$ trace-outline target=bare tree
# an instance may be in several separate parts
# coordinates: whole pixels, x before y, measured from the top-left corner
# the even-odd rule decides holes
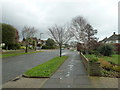
[[[62,45],[67,43],[73,36],[72,32],[71,32],[69,27],[64,27],[56,25],[54,26],[50,28],[49,27],[50,34],[51,32],[51,35],[58,45],[59,45],[60,49],[60,56],[61,58],[62,50]]]
[[[29,51],[27,50],[30,38],[34,36],[37,31],[38,30],[33,27],[29,27],[25,26],[24,27],[22,31],[23,40],[24,40],[26,45],[26,49],[25,52],[27,53]]]
[[[95,40],[97,38],[94,36],[97,32],[97,30],[94,30],[92,26],[89,24],[88,23],[84,17],[79,16],[74,18],[73,17],[72,23],[71,30],[74,34],[75,38],[77,39],[79,43],[83,43],[83,45],[84,49],[89,50],[90,46],[90,44],[91,40]]]
[[[84,42],[85,41],[84,38],[85,36],[84,35],[85,29],[84,29],[87,24],[87,23],[86,19],[80,16],[73,18],[72,23],[71,29],[75,37],[78,41],[79,42]]]
[[[81,16],[78,16],[72,19],[71,32],[73,32],[74,36],[78,42],[79,43],[85,43],[80,45],[83,47],[84,50],[86,46],[85,42],[86,44],[85,31],[85,27],[87,24],[87,22],[85,18]]]
[[[97,34],[97,30],[93,28],[90,24],[87,24],[85,27],[85,33],[86,43],[85,43],[87,47],[86,48],[88,52],[90,50],[92,46],[90,45],[93,45],[94,42],[98,40],[98,38],[97,38],[93,35]]]

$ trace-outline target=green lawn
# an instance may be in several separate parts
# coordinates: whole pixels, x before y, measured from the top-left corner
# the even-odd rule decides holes
[[[109,56],[111,57],[105,56],[98,56],[99,59],[104,59],[102,60],[110,61],[116,64],[120,64],[118,61],[118,56],[120,59],[120,55],[114,54],[116,55]],[[95,57],[95,55],[85,55],[88,59],[92,57]]]
[[[69,56],[65,56],[59,57],[60,56],[56,57],[46,62],[35,67],[31,69],[26,72],[25,71],[25,75],[32,77],[50,77],[59,67],[68,57]]]
[[[110,57],[105,56],[99,57],[107,61],[110,61],[116,64],[120,64],[118,61],[118,56],[120,59],[120,55],[114,54],[116,55],[113,55]]]
[[[22,55],[26,54],[30,54],[35,53],[42,52],[44,51],[36,51],[32,52],[25,53],[25,52],[16,53],[12,53],[4,54],[0,55],[0,58],[4,58],[14,56]]]

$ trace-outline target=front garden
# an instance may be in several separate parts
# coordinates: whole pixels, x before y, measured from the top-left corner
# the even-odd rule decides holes
[[[120,76],[120,64],[118,62],[118,57],[120,57],[120,55],[116,55],[118,54],[114,55],[110,56],[111,57],[107,56],[102,56],[92,55],[94,54],[91,55],[89,54],[84,56],[86,56],[87,59],[88,57],[88,60],[94,60],[96,62],[100,62],[101,68],[101,75],[107,77],[115,77],[119,78]]]
[[[99,75],[105,77],[120,78],[120,65],[119,60],[120,54],[116,52],[115,51],[114,49],[116,48],[109,44],[103,44],[105,45],[101,45],[95,50],[91,52],[93,53],[89,52],[83,55],[85,55],[85,56],[89,61],[94,63],[95,62],[99,62],[100,64],[100,71],[101,75]]]

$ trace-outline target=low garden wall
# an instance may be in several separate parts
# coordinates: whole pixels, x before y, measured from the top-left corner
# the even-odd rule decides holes
[[[80,56],[83,61],[83,63],[87,71],[90,76],[101,76],[101,70],[100,63],[98,62],[93,62],[89,61],[80,51]]]
[[[89,62],[87,58],[80,52],[80,56],[83,61],[83,63],[85,67],[86,70],[89,71]]]

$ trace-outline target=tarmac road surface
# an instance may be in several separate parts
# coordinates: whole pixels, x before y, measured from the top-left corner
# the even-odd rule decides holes
[[[33,68],[33,67],[43,63],[53,58],[54,58],[54,57],[59,55],[59,50],[53,50],[49,51],[41,52],[38,53],[23,55],[11,57],[2,59],[2,84],[3,84],[16,77],[24,73],[25,71],[30,69]],[[64,53],[70,52],[67,50],[63,50],[63,54]]]

